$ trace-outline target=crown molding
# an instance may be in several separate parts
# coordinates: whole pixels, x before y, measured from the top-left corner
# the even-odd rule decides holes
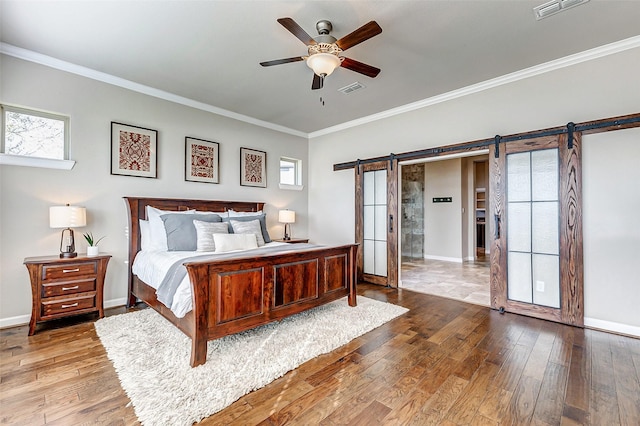
[[[208,112],[272,130],[297,136],[307,139],[309,134],[303,132],[230,111],[201,102],[148,86],[85,67],[64,61],[42,54],[5,43],[0,43],[0,53],[20,59],[36,63],[109,84],[154,97]]]
[[[468,86],[388,110],[317,131],[309,133],[309,139],[333,133],[372,122],[448,101],[486,90],[560,69],[632,49],[640,47],[640,35],[622,40],[534,66],[479,83]]]
[[[121,78],[5,43],[0,43],[0,53],[82,76],[162,99],[276,131],[304,138],[310,140],[317,137],[337,132],[455,99],[514,82],[603,57],[640,47],[640,35],[629,38],[561,58],[448,92],[398,107],[313,132],[307,133],[240,114]]]

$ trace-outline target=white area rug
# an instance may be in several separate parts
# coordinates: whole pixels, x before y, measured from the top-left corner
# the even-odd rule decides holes
[[[402,307],[358,296],[356,308],[349,307],[345,298],[277,322],[244,332],[208,342],[207,363],[193,369],[189,365],[191,343],[186,336],[152,309],[148,309],[101,319],[95,323],[96,331],[114,365],[123,388],[131,400],[139,420],[145,425],[190,425],[223,409],[245,394],[264,386],[305,362],[319,355],[330,352],[357,337],[408,311]]]

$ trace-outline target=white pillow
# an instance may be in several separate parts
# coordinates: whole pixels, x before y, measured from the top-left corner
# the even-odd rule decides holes
[[[259,247],[264,246],[265,242],[262,232],[259,220],[239,221],[230,219],[230,223],[231,223],[234,234],[253,234],[256,236],[256,240]]]
[[[229,210],[228,213],[229,217],[233,217],[250,216],[259,216],[263,214],[262,210],[254,212],[240,212],[232,210]]]
[[[178,211],[167,211],[158,209],[150,206],[146,206],[146,213],[150,228],[150,243],[148,249],[151,250],[157,250],[168,251],[167,238],[164,223],[160,216],[164,214],[194,214],[196,210]]]
[[[228,233],[228,227],[227,223],[219,222],[207,222],[196,220],[192,220],[195,227],[197,236],[197,251],[205,251],[210,252],[215,251],[215,242],[213,236],[215,234],[224,234]]]
[[[216,214],[223,218],[229,217],[229,213],[227,211],[223,212],[202,211],[197,211],[194,213],[199,214]]]
[[[247,250],[259,247],[258,246],[255,234],[213,234],[213,237],[215,245],[215,252],[219,253],[237,250]]]
[[[140,250],[149,250],[150,244],[151,244],[150,225],[148,220],[144,220],[140,219],[139,222],[140,244]]]

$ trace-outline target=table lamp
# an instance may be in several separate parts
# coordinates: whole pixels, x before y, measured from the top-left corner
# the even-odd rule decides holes
[[[279,222],[283,223],[285,224],[284,229],[284,235],[283,240],[287,241],[291,239],[290,228],[290,224],[295,222],[295,211],[289,210],[279,210]]]
[[[60,258],[73,258],[77,256],[75,249],[74,233],[71,227],[82,227],[86,226],[86,211],[85,207],[71,206],[68,204],[65,206],[54,206],[50,207],[50,212],[49,216],[51,228],[64,228],[61,235],[60,252]]]

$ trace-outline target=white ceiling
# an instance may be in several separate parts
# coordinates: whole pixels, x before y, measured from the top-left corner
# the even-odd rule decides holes
[[[640,1],[592,1],[539,21],[535,19],[532,8],[545,1],[246,1],[64,1],[0,0],[1,39],[4,44],[46,55],[232,112],[304,133],[310,133],[448,92],[540,64],[640,34]],[[312,36],[316,36],[315,23],[322,18],[333,22],[333,35],[338,39],[371,20],[376,20],[383,30],[381,34],[346,51],[343,55],[382,69],[381,73],[374,79],[340,68],[327,78],[323,90],[311,91],[312,72],[303,61],[265,68],[258,65],[261,61],[306,55],[306,47],[275,20],[282,17],[291,17]],[[336,90],[357,81],[365,85],[365,89],[346,95]]]

